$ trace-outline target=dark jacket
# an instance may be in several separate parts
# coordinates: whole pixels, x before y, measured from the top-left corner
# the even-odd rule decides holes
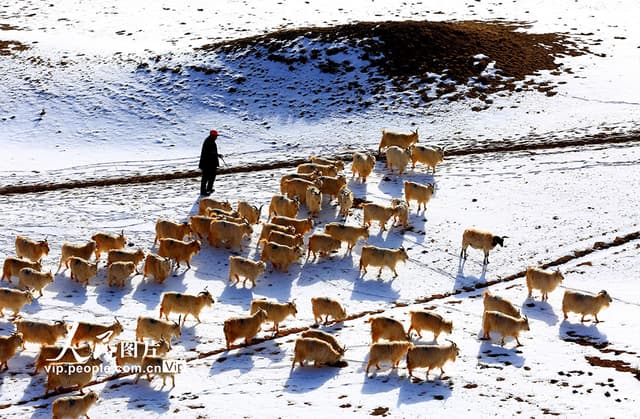
[[[204,141],[202,148],[199,164],[199,168],[204,171],[212,171],[216,170],[219,165],[219,156],[216,141],[216,137],[208,136]]]

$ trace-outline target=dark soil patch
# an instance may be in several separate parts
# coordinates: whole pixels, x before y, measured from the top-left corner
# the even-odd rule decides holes
[[[17,52],[28,50],[28,46],[18,41],[10,41],[0,40],[0,56],[6,56],[13,55]]]
[[[631,367],[629,363],[621,360],[613,360],[603,359],[596,356],[584,356],[590,365],[595,366],[607,368],[612,368],[620,372],[627,372],[632,373],[637,380],[640,380],[640,370],[636,368]]]
[[[13,55],[17,52],[26,50],[30,47],[18,41],[6,40],[0,40],[0,56],[6,56]],[[4,23],[0,23],[0,31],[20,30],[20,28]]]
[[[372,416],[385,416],[388,414],[389,410],[389,408],[385,407],[377,407],[369,414]]]
[[[267,52],[255,52],[261,57],[292,66],[315,66],[325,73],[339,76],[353,71],[352,63],[335,61],[331,58],[338,52],[345,52],[345,47],[336,47],[318,50],[291,52],[290,44],[301,37],[330,44],[336,42],[359,48],[361,52],[359,59],[370,62],[371,73],[369,79],[369,94],[382,94],[389,79],[398,92],[410,89],[426,103],[446,94],[451,101],[462,97],[455,92],[455,84],[464,85],[472,78],[481,86],[465,96],[493,103],[486,95],[499,91],[516,89],[514,82],[544,70],[559,72],[562,68],[559,58],[584,54],[590,52],[585,48],[581,48],[565,35],[556,33],[534,34],[516,31],[526,25],[514,23],[467,21],[455,22],[405,21],[382,22],[366,22],[319,28],[303,28],[277,31],[269,34],[202,46],[199,50],[224,53],[258,51],[260,47]],[[555,86],[547,82],[536,83],[530,80],[518,89],[539,91],[553,96]],[[492,60],[500,73],[497,78],[482,73]],[[436,96],[428,93],[436,83]],[[439,81],[429,73],[444,76]],[[482,59],[474,58],[480,54],[485,55]],[[206,73],[207,69],[195,69]]]
[[[9,24],[4,23],[0,23],[0,30],[7,30],[5,31],[14,30],[19,30],[21,29],[17,27]]]

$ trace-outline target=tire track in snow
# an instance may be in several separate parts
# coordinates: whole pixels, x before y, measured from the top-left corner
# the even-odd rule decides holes
[[[624,245],[632,241],[640,239],[640,231],[634,231],[623,236],[619,236],[608,242],[597,241],[592,246],[582,250],[578,250],[541,265],[543,269],[561,266],[567,263],[597,252]],[[525,277],[526,271],[521,271],[498,279],[476,283],[473,287],[463,287],[447,293],[433,295],[415,300],[411,303],[396,303],[394,307],[406,307],[444,299],[467,292],[471,292],[494,285],[513,281]],[[311,329],[314,325],[309,326],[282,330],[276,335],[263,338],[253,339],[250,344],[231,345],[230,350],[250,347],[299,333]],[[72,393],[76,389],[62,389],[18,402],[0,405],[0,410],[48,399],[55,396]],[[185,358],[185,362],[192,362],[230,351],[225,348],[219,348],[211,351],[203,352],[196,351],[199,355]],[[327,325],[356,320],[366,316],[385,313],[385,308],[374,311],[366,311],[350,315],[341,322],[331,321]],[[92,386],[109,382],[134,375],[132,372],[125,373],[121,372],[89,383],[85,388]],[[622,368],[621,371],[637,374],[637,370]],[[585,342],[591,346],[597,347],[595,343]],[[601,351],[612,351],[608,349],[600,348]],[[579,340],[578,344],[586,344]],[[624,302],[628,304],[635,304],[630,302]],[[605,361],[599,363],[605,365]]]

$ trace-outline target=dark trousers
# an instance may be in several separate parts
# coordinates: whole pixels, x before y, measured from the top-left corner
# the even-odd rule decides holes
[[[216,177],[217,171],[216,169],[212,170],[204,171],[202,173],[201,186],[200,191],[201,195],[210,194],[213,190],[213,185]]]

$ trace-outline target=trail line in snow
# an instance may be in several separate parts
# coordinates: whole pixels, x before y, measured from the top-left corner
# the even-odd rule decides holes
[[[447,148],[446,156],[450,157],[494,153],[502,153],[575,147],[640,142],[640,134],[633,132],[622,134],[597,134],[580,138],[537,143],[514,143],[481,147]],[[190,170],[165,173],[99,179],[81,180],[69,182],[0,186],[0,195],[23,194],[57,190],[109,186],[116,185],[148,183],[166,180],[173,180],[199,177],[202,173],[198,170]],[[295,158],[293,159],[276,161],[268,163],[255,163],[230,167],[223,167],[218,170],[219,175],[262,171],[293,167],[309,161],[304,158]],[[342,153],[330,156],[322,156],[337,160],[348,161],[352,159],[352,153]],[[364,150],[376,155],[379,160],[386,160],[385,155],[378,155],[375,149]]]
[[[543,269],[560,266],[572,261],[603,250],[624,245],[632,241],[640,239],[640,231],[634,231],[623,236],[619,236],[608,242],[598,241],[588,248],[581,250],[575,250],[568,254],[541,265]],[[525,276],[526,271],[521,271],[504,277],[489,281],[478,282],[473,286],[468,286],[445,293],[417,299],[411,303],[400,303],[396,302],[393,308],[427,303],[432,301],[445,299],[466,292],[471,292],[497,284],[514,281]],[[310,329],[315,325],[282,330],[275,335],[262,338],[253,339],[250,344],[243,344],[231,345],[230,350],[250,347],[284,337],[297,334]],[[71,393],[77,390],[64,388],[50,393],[8,404],[0,405],[0,410],[46,399],[63,394]],[[134,375],[135,373],[131,372],[127,373],[122,372],[93,381],[86,385],[85,388]],[[227,352],[227,348],[219,348],[214,350],[205,352],[196,351],[199,355],[186,358],[185,362],[190,362]],[[367,311],[352,314],[340,322],[330,321],[328,325],[359,319],[365,316],[384,313],[386,309]],[[568,339],[573,342],[592,346],[604,353],[616,350],[608,349],[602,343],[587,341],[583,339]],[[631,368],[626,365],[614,365],[618,371],[629,372],[638,376],[638,370]],[[611,361],[597,359],[593,357],[594,364],[598,360],[598,366],[610,366]]]

